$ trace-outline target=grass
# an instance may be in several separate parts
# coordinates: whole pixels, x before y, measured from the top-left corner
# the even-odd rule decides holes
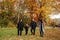
[[[23,31],[23,35],[22,36],[18,36],[17,33],[17,29],[15,28],[0,28],[0,40],[60,40],[60,28],[54,28],[56,29],[50,28],[45,28],[45,32],[44,37],[40,37],[39,30],[39,28],[36,29],[36,35],[31,35],[30,30],[29,28],[29,32],[28,35],[25,35],[25,31]]]

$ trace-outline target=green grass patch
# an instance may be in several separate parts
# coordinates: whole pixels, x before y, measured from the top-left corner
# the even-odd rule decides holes
[[[23,33],[22,36],[18,36],[17,33],[17,29],[15,28],[0,28],[0,40],[60,40],[60,28],[54,28],[56,29],[48,28],[50,29],[45,29],[44,37],[40,37],[40,35],[39,28],[36,28],[36,34],[35,35],[31,35],[30,29],[29,28],[28,35],[25,35],[25,31],[23,29]]]

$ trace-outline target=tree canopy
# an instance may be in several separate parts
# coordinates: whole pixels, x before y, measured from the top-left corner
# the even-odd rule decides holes
[[[26,19],[27,19],[28,16],[28,19],[30,19],[29,22],[31,19],[35,19],[37,23],[39,21],[39,19],[42,19],[44,21],[47,22],[49,19],[48,15],[53,13],[55,14],[56,12],[60,12],[60,0],[3,0],[3,1],[0,1],[0,14],[1,16],[0,16],[1,18],[0,18],[1,21],[3,19],[3,21],[5,20],[7,22],[7,21],[15,22],[16,23],[18,22],[19,18],[22,18],[23,20],[25,20],[25,23],[27,21]],[[28,13],[28,15],[24,15]],[[2,22],[0,22],[1,24]],[[28,23],[30,23],[28,22]],[[29,15],[29,16],[28,15]],[[27,16],[27,17],[26,16]],[[25,18],[26,17],[26,18]],[[24,18],[24,19],[23,18]],[[47,19],[48,19],[48,20]],[[17,20],[17,21],[16,20]],[[46,21],[47,20],[47,21]]]

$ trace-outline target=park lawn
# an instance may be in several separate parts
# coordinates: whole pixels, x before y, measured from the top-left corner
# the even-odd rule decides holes
[[[15,28],[0,28],[0,40],[60,40],[60,28],[45,28],[45,32],[44,37],[40,37],[39,30],[38,26],[36,29],[36,35],[31,35],[30,30],[29,28],[29,32],[28,35],[25,35],[25,31],[23,31],[23,35],[22,36],[18,36],[17,33],[17,29]]]

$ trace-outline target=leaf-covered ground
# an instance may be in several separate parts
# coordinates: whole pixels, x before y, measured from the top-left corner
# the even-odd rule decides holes
[[[30,30],[29,28],[29,32],[28,35],[25,35],[25,31],[23,31],[23,35],[22,36],[18,36],[17,33],[17,29],[15,28],[0,28],[0,40],[60,40],[60,28],[57,28],[45,27],[45,32],[44,37],[40,37],[39,30],[38,26],[36,29],[36,35],[31,35]]]

